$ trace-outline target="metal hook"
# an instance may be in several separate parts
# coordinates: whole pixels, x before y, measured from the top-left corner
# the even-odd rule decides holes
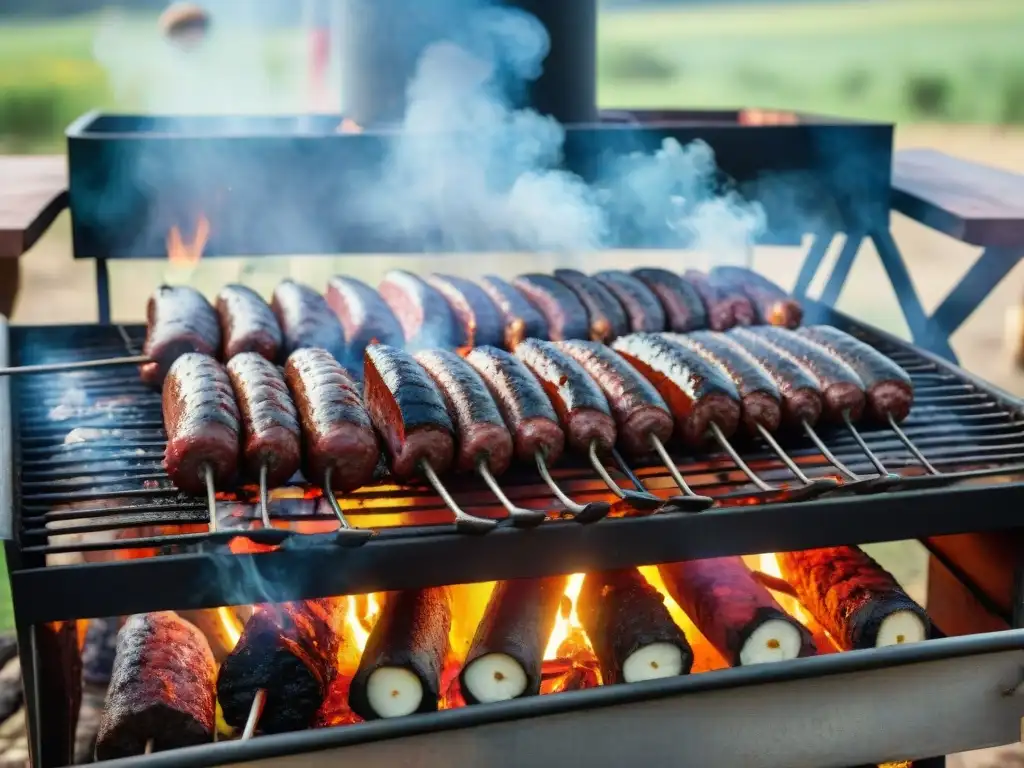
[[[666,502],[679,510],[687,512],[700,512],[713,506],[715,500],[710,497],[698,494],[693,491],[685,480],[660,439],[652,432],[649,436],[649,441],[652,447],[658,455],[664,467],[683,494],[682,496],[673,496]],[[631,471],[617,458],[620,463],[620,468],[631,478],[634,483],[639,483]]]
[[[508,513],[508,518],[515,527],[529,528],[538,525],[546,519],[546,512],[542,510],[527,509],[514,504],[503,491],[487,465],[486,457],[481,457],[477,465],[477,471]]]
[[[872,477],[866,477],[856,473],[835,456],[808,422],[803,419],[802,424],[805,432],[818,450],[849,482],[844,482],[833,493],[851,492],[856,493],[874,492],[882,490],[900,479],[898,475],[889,473]]]
[[[272,527],[269,515],[269,493],[267,481],[268,473],[268,466],[264,463],[260,465],[259,484],[259,503],[261,519],[264,527],[268,529]]]
[[[338,543],[342,543],[358,545],[363,543],[374,536],[374,531],[366,528],[355,528],[350,525],[336,498],[331,482],[332,476],[332,467],[328,466],[325,472],[324,483],[324,495],[327,501],[339,523],[339,527],[334,534]]]
[[[597,454],[597,441],[591,441],[588,452],[590,463],[607,487],[620,499],[641,510],[654,510],[660,508],[664,503],[662,499],[646,491],[641,484],[639,491],[634,491],[621,488],[608,472]]]
[[[807,487],[814,485],[826,491],[835,489],[839,484],[834,478],[827,478],[811,479],[802,471],[796,463],[783,449],[767,429],[762,425],[758,423],[756,427],[762,439],[768,444],[771,449],[792,473]]]
[[[581,523],[595,522],[606,517],[612,506],[606,502],[590,502],[585,505],[580,505],[568,497],[558,486],[550,474],[545,462],[545,457],[541,451],[536,451],[535,458],[538,470],[542,478],[552,492],[568,511],[573,514],[573,519]]]
[[[497,521],[474,516],[463,511],[451,496],[429,463],[424,460],[419,463],[421,469],[428,481],[454,516],[457,530],[468,533],[479,534],[486,533],[496,527]]]
[[[207,501],[209,516],[209,520],[208,529],[211,534],[217,533],[218,527],[216,501],[216,493],[214,483],[214,478],[212,466],[208,463],[204,463],[202,466],[207,495]]]
[[[890,412],[887,416],[890,427],[900,440],[912,454],[917,461],[919,461],[929,474],[936,475],[941,474],[928,460],[914,444],[898,424]]]

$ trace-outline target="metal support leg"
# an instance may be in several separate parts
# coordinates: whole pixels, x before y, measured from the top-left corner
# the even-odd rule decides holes
[[[1024,253],[1004,248],[987,248],[960,281],[946,297],[932,315],[932,331],[948,339],[970,316],[998,284],[1002,281],[1024,256]]]
[[[814,234],[811,246],[806,255],[793,291],[793,296],[798,299],[806,298],[808,289],[823,261],[829,247],[835,236],[836,232]]]
[[[110,306],[110,297],[109,274],[107,260],[100,258],[95,259],[96,281],[96,285],[98,304],[98,322],[102,325],[108,325],[111,319]]]
[[[859,232],[851,232],[847,234],[846,239],[820,298],[820,302],[828,306],[835,306],[847,279],[864,238],[864,234]]]

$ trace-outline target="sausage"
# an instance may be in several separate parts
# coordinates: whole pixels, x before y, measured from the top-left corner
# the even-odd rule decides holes
[[[632,456],[644,456],[651,453],[651,434],[664,443],[670,439],[674,428],[673,419],[666,403],[655,387],[620,355],[608,347],[595,342],[574,340],[556,343],[558,347],[579,363],[604,394],[616,423],[618,438],[623,449]]]
[[[707,327],[707,313],[699,294],[692,284],[669,270],[653,268],[634,269],[632,275],[639,279],[653,292],[660,302],[664,311],[667,330],[682,333]]]
[[[565,435],[558,421],[558,416],[538,380],[518,358],[501,349],[486,346],[474,349],[464,358],[481,376],[495,400],[506,424],[513,437],[513,445],[516,459],[522,462],[533,462],[535,454],[540,453],[551,463],[557,462],[564,451]]]
[[[805,422],[810,426],[816,424],[822,412],[822,396],[816,379],[809,371],[787,355],[780,354],[764,340],[742,328],[737,327],[729,331],[721,337],[723,341],[741,348],[757,361],[774,382],[782,399],[782,422],[789,427],[799,427]]]
[[[513,284],[541,314],[544,318],[547,330],[547,335],[550,340],[561,340],[573,338],[590,338],[586,308],[574,292],[563,283],[551,276],[540,274],[527,274],[514,278]]]
[[[923,641],[929,637],[930,622],[925,611],[905,593],[895,579],[862,550],[854,546],[840,546],[821,549],[776,554],[783,578],[793,586],[800,601],[842,650],[854,650]]]
[[[415,359],[429,374],[442,394],[456,431],[458,444],[455,459],[455,470],[462,472],[474,471],[480,459],[485,458],[490,471],[497,476],[504,473],[510,465],[513,451],[512,439],[496,403],[483,380],[474,368],[455,353],[445,350],[431,350],[415,354]]]
[[[616,426],[606,399],[602,391],[575,360],[551,342],[529,339],[516,346],[515,354],[530,369],[540,382],[560,420],[570,447],[581,452],[587,452],[592,442],[596,442],[598,450],[607,451],[613,449],[616,439]]]
[[[211,357],[197,353],[188,353],[178,358],[171,367],[164,382],[162,400],[164,426],[167,438],[164,460],[164,467],[173,483],[184,492],[199,495],[206,493],[204,465],[211,466],[215,487],[224,487],[235,480],[239,462],[240,417],[229,377],[223,366]]]
[[[320,348],[326,350],[346,369],[358,376],[359,368],[350,357],[343,329],[323,297],[307,286],[288,279],[281,282],[274,291],[272,308],[281,326],[284,342],[282,351],[285,358],[300,348]]]
[[[361,356],[368,345],[378,343],[401,347],[404,343],[404,334],[401,326],[391,309],[374,288],[354,278],[343,276],[334,276],[328,282],[325,300],[340,322],[350,348],[350,357],[354,360]]]
[[[820,325],[801,329],[797,332],[802,336],[822,346],[845,363],[856,372],[865,386],[868,415],[877,422],[885,423],[890,415],[899,423],[908,417],[913,403],[914,390],[911,378],[900,366],[871,346],[833,327]]]
[[[420,475],[420,462],[427,462],[436,473],[443,473],[451,466],[454,456],[453,426],[442,396],[428,374],[409,353],[386,345],[372,345],[366,349],[364,371],[364,399],[373,425],[383,438],[390,460],[391,471],[397,482],[407,482]]]
[[[215,728],[215,690],[216,662],[206,638],[199,630],[170,611],[130,616],[119,632],[114,666],[96,742],[96,757],[100,760],[142,756],[150,740],[154,752],[212,742]]]
[[[257,353],[271,362],[277,362],[283,340],[280,326],[269,305],[253,290],[243,285],[233,284],[224,287],[217,296],[216,309],[220,324],[222,341],[221,359],[226,362],[238,355],[247,352]]]
[[[756,326],[744,331],[754,335],[771,347],[775,353],[786,357],[804,367],[815,379],[822,396],[822,415],[829,422],[842,423],[846,411],[854,422],[862,416],[866,401],[864,384],[855,371],[841,359],[819,345],[789,330],[770,326]]]
[[[737,325],[737,319],[735,315],[735,303],[716,286],[709,279],[705,274],[696,270],[687,270],[682,278],[691,285],[700,297],[705,308],[708,328],[715,331],[724,331]]]
[[[697,331],[687,335],[671,335],[672,340],[695,351],[722,371],[734,384],[740,396],[742,409],[741,420],[750,435],[758,435],[758,424],[773,433],[778,429],[781,419],[781,396],[774,382],[761,365],[742,350],[723,341],[723,337],[713,332]]]
[[[666,317],[659,299],[641,280],[626,272],[619,270],[606,270],[595,274],[595,279],[602,283],[618,300],[624,308],[629,319],[630,329],[634,332],[657,332],[665,330]]]
[[[753,306],[759,323],[785,327],[793,329],[801,324],[803,317],[803,309],[798,301],[773,282],[752,270],[734,266],[718,266],[712,269],[712,276],[718,278],[724,283],[732,286],[747,297]]]
[[[245,480],[255,482],[259,480],[261,466],[267,466],[267,487],[276,487],[284,484],[300,469],[301,449],[299,424],[296,409],[284,378],[278,367],[256,352],[244,352],[230,359],[226,367],[240,412],[242,436],[242,473]]]
[[[732,666],[781,661],[814,655],[816,651],[812,635],[802,624],[785,612],[764,586],[755,579],[741,558],[737,556],[679,562],[659,565],[658,570],[668,592],[709,642]]]
[[[140,365],[140,376],[143,382],[151,386],[160,387],[171,366],[181,355],[191,352],[212,356],[216,356],[221,344],[221,334],[217,314],[203,295],[191,287],[162,285],[158,288],[150,298],[147,305],[147,332],[142,351],[151,361]]]
[[[326,350],[308,348],[295,351],[288,359],[285,368],[285,379],[292,394],[302,427],[303,449],[303,473],[308,481],[321,482],[330,469],[333,489],[346,492],[371,484],[380,454],[378,439],[355,382]]]
[[[727,438],[735,433],[740,419],[741,409],[739,395],[735,385],[719,369],[691,350],[670,339],[655,334],[634,334],[616,340],[612,347],[652,383],[662,396],[674,416],[676,432],[685,444],[693,447],[700,446],[705,442],[710,424],[715,423]]]
[[[554,276],[574,292],[586,309],[590,331],[588,338],[594,341],[606,343],[629,332],[629,321],[623,308],[616,297],[599,281],[573,269],[559,269],[554,271]]]
[[[713,271],[707,276],[710,284],[716,288],[724,299],[731,304],[736,325],[743,326],[754,325],[757,321],[757,313],[754,305],[745,292],[731,281],[722,278],[721,273]]]
[[[488,274],[479,280],[481,287],[493,301],[501,316],[504,329],[504,347],[512,351],[518,343],[526,338],[549,339],[547,323],[543,316],[517,289],[499,277]]]
[[[598,660],[604,685],[635,682],[688,674],[692,666],[693,653],[682,630],[675,624],[660,593],[650,585],[636,568],[613,571],[588,573],[583,582],[577,604],[579,619],[590,640]]]
[[[480,286],[463,278],[444,275],[433,275],[427,278],[428,284],[441,294],[448,303],[454,318],[457,331],[455,346],[462,348],[483,345],[500,345],[504,344],[505,328],[500,312],[494,302]]]
[[[381,296],[393,312],[403,331],[406,348],[412,351],[437,347],[452,348],[456,346],[458,337],[454,318],[448,304],[442,295],[418,276],[403,270],[392,270],[386,274],[378,289]]]

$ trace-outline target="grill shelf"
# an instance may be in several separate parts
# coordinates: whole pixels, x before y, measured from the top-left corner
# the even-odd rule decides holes
[[[1024,493],[1024,412],[1020,401],[913,347],[818,305],[807,303],[808,322],[829,322],[857,334],[904,366],[914,379],[918,400],[902,430],[941,474],[930,474],[891,428],[858,427],[865,444],[897,481],[862,493],[798,500],[800,483],[765,443],[735,444],[754,473],[782,491],[762,493],[725,453],[673,458],[694,492],[718,498],[719,506],[697,514],[668,509],[652,516],[611,518],[587,525],[569,520],[550,520],[531,531],[502,526],[483,537],[457,533],[441,500],[428,488],[371,487],[339,499],[345,514],[354,526],[375,528],[378,535],[359,547],[334,536],[337,518],[323,498],[274,498],[269,514],[282,528],[261,531],[255,487],[244,499],[219,501],[217,532],[210,533],[206,501],[178,494],[163,472],[160,396],[140,385],[133,367],[26,376],[10,384],[16,421],[13,425],[13,499],[1,525],[14,534],[7,551],[19,621],[36,622],[335,595],[619,567],[703,557],[798,549],[856,541],[861,543],[1013,527]],[[144,331],[141,327],[76,326],[10,329],[11,363],[26,364],[101,358],[138,351]],[[534,468],[523,467],[499,479],[513,503],[531,509],[560,509]],[[593,469],[583,460],[552,468],[556,481],[577,502],[614,499]],[[502,519],[506,510],[478,477],[466,476],[447,481],[458,503],[473,515]],[[877,476],[877,470],[850,431],[818,429],[832,454],[858,475]],[[811,479],[841,475],[806,436],[779,438],[787,452]],[[663,466],[632,467],[647,491],[666,499],[680,492]],[[113,562],[81,562],[104,550],[145,550],[150,555]],[[65,438],[73,428],[84,441],[66,445]],[[274,551],[255,553],[252,544],[279,545]],[[77,563],[47,566],[47,557]],[[631,483],[612,468],[625,488]]]

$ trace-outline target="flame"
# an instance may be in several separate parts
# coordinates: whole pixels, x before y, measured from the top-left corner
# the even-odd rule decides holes
[[[359,134],[363,132],[362,126],[350,118],[345,117],[341,122],[336,129],[338,133],[349,134]]]
[[[204,215],[200,215],[197,221],[195,233],[190,243],[185,243],[180,230],[176,225],[171,227],[167,239],[167,250],[169,262],[175,266],[194,267],[199,263],[210,234],[210,222]]]
[[[781,607],[788,613],[806,626],[810,625],[814,621],[797,599],[789,595],[772,591],[773,595]],[[775,553],[764,553],[756,557],[756,569],[772,577],[782,579],[782,572]]]
[[[585,577],[585,573],[576,573],[569,577],[563,598],[563,607],[567,602],[570,607],[568,611],[560,611],[544,654],[544,660],[554,660],[566,655],[565,651],[569,650],[581,640],[589,649],[589,642],[586,638],[579,620],[577,609],[577,602]],[[570,647],[563,649],[563,645]]]
[[[381,611],[381,601],[379,595],[373,593],[364,595],[355,595],[348,598],[349,603],[346,618],[346,623],[353,639],[353,645],[360,655],[367,643],[373,626]]]
[[[218,617],[223,626],[226,636],[230,643],[230,647],[225,650],[229,651],[236,646],[241,636],[242,629],[238,617],[232,609],[227,607],[221,607],[217,609]]]

